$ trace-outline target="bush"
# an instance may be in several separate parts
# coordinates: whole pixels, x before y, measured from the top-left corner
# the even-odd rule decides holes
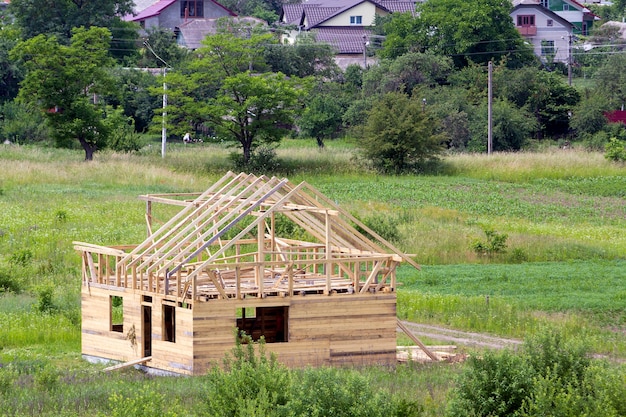
[[[291,385],[290,401],[286,404],[287,416],[334,417],[370,416],[372,417],[397,415],[386,393],[376,392],[372,389],[367,379],[355,371],[349,372],[331,368],[320,368],[318,369],[308,369],[299,373],[297,378]]]
[[[275,147],[264,145],[253,150],[248,161],[246,162],[243,154],[232,152],[229,157],[235,171],[239,171],[257,174],[266,174],[275,172],[279,169],[280,165],[276,154]]]
[[[248,338],[244,335],[236,338],[236,345],[231,354],[224,359],[223,369],[217,366],[213,367],[208,375],[207,404],[207,414],[215,417],[224,416],[271,416],[276,415],[276,408],[286,404],[289,384],[289,371],[277,362],[274,356],[266,357],[264,346],[264,342],[242,344],[240,340]]]
[[[471,247],[478,255],[487,256],[492,256],[495,254],[506,252],[508,235],[506,234],[502,234],[490,229],[483,229],[486,239],[487,240],[481,240],[477,239],[472,242]]]
[[[468,368],[460,377],[454,395],[449,404],[447,415],[463,417],[470,416],[511,416],[521,409],[531,390],[533,375],[532,369],[528,367],[525,358],[506,350],[500,353],[487,352],[483,357],[471,357],[468,363]]]
[[[615,137],[612,137],[609,142],[606,146],[605,151],[606,149],[605,158],[614,162],[621,162],[626,161],[626,142],[620,140]]]
[[[10,272],[10,270],[2,267],[0,267],[0,294],[4,292],[8,292],[19,293],[23,291],[24,285],[21,279]]]
[[[466,371],[460,376],[448,407],[447,416],[537,416],[595,416],[599,417],[625,415],[626,407],[626,389],[622,375],[602,362],[592,362],[587,347],[578,341],[565,341],[558,332],[546,330],[525,342],[523,351],[518,355],[509,351],[497,353],[488,352],[483,358],[470,358]]]

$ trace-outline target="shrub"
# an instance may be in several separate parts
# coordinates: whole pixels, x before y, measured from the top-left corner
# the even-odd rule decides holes
[[[280,165],[276,154],[275,147],[266,145],[262,145],[253,150],[248,161],[245,161],[244,155],[234,152],[228,155],[233,167],[236,171],[240,171],[258,174],[265,174],[275,172],[279,169]]]
[[[399,223],[399,219],[397,218],[382,214],[375,214],[360,220],[370,229],[388,241],[397,241],[400,235],[398,229]],[[367,232],[358,227],[357,228],[360,232],[369,235]]]
[[[10,270],[2,267],[0,267],[0,294],[4,292],[8,292],[19,293],[23,291],[23,287],[24,285],[21,279],[10,272]]]
[[[507,350],[500,353],[487,352],[482,358],[472,356],[469,361],[467,370],[461,375],[452,398],[448,406],[447,415],[452,416],[511,416],[521,408],[531,389],[532,385],[533,372],[527,365],[525,358]]]
[[[483,358],[474,357],[469,360],[467,369],[459,378],[447,410],[448,416],[555,416],[572,417],[581,415],[602,417],[623,415],[626,410],[626,388],[619,372],[602,362],[591,362],[587,346],[577,341],[565,341],[559,332],[544,330],[539,335],[527,340],[521,353],[515,354],[507,350],[499,353],[488,352]]]
[[[184,415],[177,399],[168,397],[162,392],[156,392],[157,388],[153,389],[146,385],[141,387],[132,389],[122,393],[113,393],[109,398],[108,404],[110,409],[108,413],[99,413],[100,417],[106,416],[115,417],[150,417],[154,416],[173,417]]]
[[[322,417],[391,416],[396,415],[392,402],[390,402],[386,393],[376,392],[372,389],[367,378],[354,371],[350,372],[333,368],[321,368],[317,369],[308,369],[298,374],[299,376],[291,385],[290,402],[286,405],[287,415],[292,416],[299,416]],[[411,409],[406,408],[405,412]]]
[[[506,234],[501,234],[493,230],[489,229],[483,229],[484,233],[486,237],[486,240],[482,240],[476,239],[471,244],[471,248],[479,255],[487,256],[491,256],[498,253],[502,253],[506,252],[508,235]]]
[[[268,357],[265,352],[263,339],[258,343],[252,343],[242,344],[240,340],[245,339],[249,342],[249,338],[245,334],[240,337],[236,337],[236,345],[231,354],[224,359],[223,369],[217,366],[213,367],[208,375],[207,404],[207,414],[211,416],[267,416],[276,415],[276,409],[286,403],[289,384],[289,371],[277,362],[274,356]]]
[[[613,136],[609,141],[605,148],[606,152],[605,153],[605,158],[611,161],[616,162],[621,162],[626,161],[626,142],[620,140]]]

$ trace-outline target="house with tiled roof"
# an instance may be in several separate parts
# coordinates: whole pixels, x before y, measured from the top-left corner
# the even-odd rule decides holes
[[[532,0],[521,0],[513,9],[511,16],[517,29],[527,42],[533,45],[534,52],[544,63],[555,62],[569,63],[571,48],[571,42],[573,34],[574,25],[554,12],[544,7],[536,1]]]
[[[145,1],[136,2],[141,5],[135,9],[135,14],[131,16],[127,16],[125,20],[139,23],[144,30],[157,27],[168,29],[174,31],[179,27],[190,20],[203,19],[215,19],[226,16],[236,16],[236,14],[214,0],[153,0],[151,5],[145,6],[149,3]],[[146,7],[141,9],[139,7]]]
[[[336,61],[340,67],[344,68],[348,65],[354,63],[365,66],[373,59],[368,56],[368,48],[372,36],[371,31],[377,16],[385,16],[391,13],[402,12],[408,12],[415,13],[416,1],[408,0],[312,0],[299,4],[285,4],[281,13],[280,21],[287,29],[283,37],[283,42],[294,43],[297,37],[303,32],[312,33],[318,42],[328,43],[336,49],[337,53]]]
[[[533,2],[540,5],[553,12],[574,25],[573,33],[576,35],[588,35],[593,26],[594,22],[599,21],[600,17],[596,15],[582,3],[576,0],[534,0]],[[513,0],[514,7],[523,1],[521,0]],[[525,2],[528,0],[522,0]]]

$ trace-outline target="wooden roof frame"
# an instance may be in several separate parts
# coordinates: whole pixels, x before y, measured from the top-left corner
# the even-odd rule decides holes
[[[139,196],[146,202],[146,218],[149,236],[141,243],[134,246],[104,247],[75,241],[75,247],[83,255],[83,281],[88,285],[120,287],[162,294],[179,302],[240,298],[247,296],[265,297],[274,295],[285,296],[315,292],[324,294],[387,291],[395,291],[395,268],[404,261],[419,269],[417,263],[309,184],[302,182],[296,185],[283,178],[229,172],[202,193],[172,194],[151,194]],[[277,214],[282,214],[313,237],[314,241],[296,240],[276,235],[275,222]],[[181,206],[182,210],[153,232],[152,206],[155,202]],[[357,227],[366,232],[370,237],[358,231]],[[249,236],[256,228],[256,237]],[[227,237],[238,231],[234,237]]]

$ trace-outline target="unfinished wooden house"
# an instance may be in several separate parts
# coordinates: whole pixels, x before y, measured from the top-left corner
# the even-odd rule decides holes
[[[405,260],[417,267],[414,262],[304,181],[297,186],[285,179],[228,173],[202,194],[145,195],[148,238],[138,245],[106,247],[80,242],[73,243],[82,256],[82,352],[84,356],[126,362],[144,363],[148,367],[183,374],[202,374],[235,346],[236,328],[257,340],[264,336],[267,351],[275,353],[280,362],[293,367],[345,364],[390,364],[396,362],[396,266]],[[156,229],[156,211],[167,208],[156,203],[180,206],[180,211]]]

